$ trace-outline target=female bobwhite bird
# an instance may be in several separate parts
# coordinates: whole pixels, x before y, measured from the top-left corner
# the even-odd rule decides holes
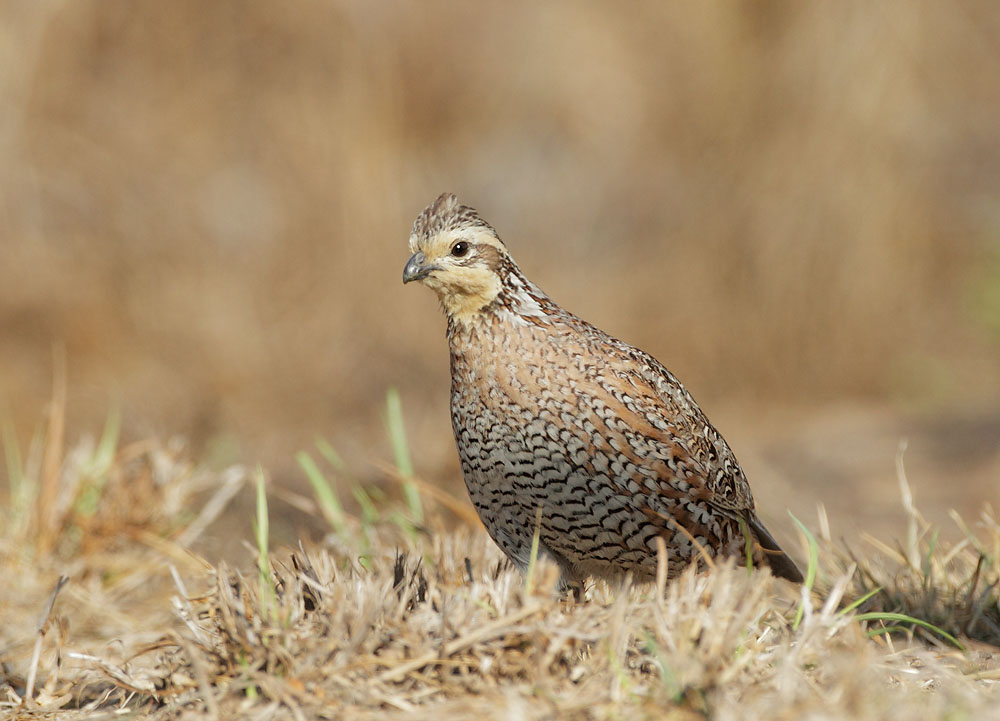
[[[731,449],[678,380],[652,356],[608,335],[560,307],[523,275],[493,228],[452,194],[443,194],[416,218],[408,243],[413,254],[403,270],[403,282],[421,281],[437,293],[448,319],[447,335],[451,356],[451,415],[464,477],[471,498],[490,536],[522,571],[528,566],[533,535],[538,527],[540,552],[559,564],[564,585],[578,588],[586,577],[617,578],[629,572],[641,580],[656,575],[658,535],[665,542],[671,577],[702,555],[745,557],[744,528],[751,533],[754,563],[767,563],[776,575],[799,583],[803,576],[757,518],[749,484]]]

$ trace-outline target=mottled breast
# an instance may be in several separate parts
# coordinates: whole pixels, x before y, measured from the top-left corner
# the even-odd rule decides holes
[[[674,427],[656,388],[598,337],[589,337],[572,326],[556,327],[519,323],[501,333],[492,328],[466,329],[452,341],[452,418],[462,466],[470,496],[490,534],[517,564],[525,565],[539,507],[542,511],[540,535],[543,546],[572,576],[605,575],[632,570],[648,576],[655,566],[655,536],[664,535],[673,555],[688,560],[694,551],[692,540],[716,548],[730,531],[708,503],[711,493],[705,485],[699,465],[684,439],[689,430]],[[685,534],[664,519],[673,519],[690,532]],[[678,403],[689,398],[681,387]]]

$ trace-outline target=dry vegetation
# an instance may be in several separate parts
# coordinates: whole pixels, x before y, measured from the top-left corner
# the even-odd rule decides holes
[[[1000,6],[991,0],[918,3],[609,3],[596,0],[491,3],[417,2],[16,0],[0,4],[0,406],[5,461],[0,476],[0,718],[107,719],[139,714],[163,718],[709,718],[1000,718],[1000,534],[995,503],[1000,460],[1000,83]],[[659,357],[689,385],[741,455],[769,527],[791,540],[790,506],[817,535],[815,588],[804,595],[762,574],[725,566],[660,588],[593,588],[582,605],[555,598],[544,567],[525,585],[484,536],[462,493],[447,416],[447,360],[433,298],[398,283],[410,221],[440,190],[457,191],[495,224],[528,274],[566,307]],[[237,462],[260,459],[268,470],[272,537],[282,541],[268,554],[250,545],[256,475]],[[892,452],[906,435],[913,487],[934,525],[918,514]],[[406,400],[412,468],[396,404],[383,419],[382,394],[394,384]],[[100,438],[67,445],[114,407]],[[53,382],[56,395],[44,427],[31,431]],[[902,542],[883,531],[903,519]]]
[[[582,604],[554,594],[555,570],[539,563],[525,579],[508,565],[480,528],[470,523],[445,531],[441,523],[463,505],[436,492],[404,508],[372,504],[361,518],[342,513],[334,497],[318,493],[313,512],[325,512],[337,529],[322,543],[269,551],[267,498],[263,470],[252,475],[238,467],[214,474],[191,466],[181,450],[150,442],[117,448],[113,419],[98,442],[82,442],[64,457],[60,451],[61,413],[56,413],[24,459],[8,435],[5,453],[12,484],[0,534],[0,564],[8,581],[0,590],[0,710],[14,719],[107,719],[136,714],[151,718],[480,718],[863,719],[1000,718],[1000,525],[990,507],[962,529],[965,541],[943,545],[916,512],[899,477],[911,523],[909,539],[897,546],[863,542],[850,553],[834,542],[821,513],[809,591],[729,563],[699,574],[693,567],[672,583],[635,587],[593,586]],[[235,492],[257,489],[256,548],[243,564],[212,566],[190,550]],[[405,484],[421,487],[404,469],[393,472]]]

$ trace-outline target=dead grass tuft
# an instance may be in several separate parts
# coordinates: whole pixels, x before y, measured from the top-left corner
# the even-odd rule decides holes
[[[421,500],[428,520],[419,534],[392,523],[367,527],[364,545],[350,540],[264,554],[261,575],[255,557],[242,566],[204,564],[180,544],[211,522],[191,506],[195,489],[215,488],[215,509],[233,486],[233,472],[215,474],[196,469],[155,444],[114,450],[98,499],[84,528],[78,512],[61,515],[59,541],[48,554],[26,552],[30,535],[13,536],[5,524],[0,547],[6,576],[20,581],[0,589],[6,622],[0,628],[0,707],[13,718],[97,719],[133,713],[158,719],[243,718],[436,718],[722,719],[999,717],[1000,653],[996,644],[999,527],[988,507],[963,542],[948,548],[917,521],[916,533],[898,548],[881,543],[872,555],[837,550],[826,531],[820,533],[816,591],[810,592],[732,563],[719,564],[711,573],[686,572],[659,592],[653,585],[592,586],[582,604],[557,596],[552,568],[537,567],[530,588],[480,530],[469,526],[446,532],[435,526],[436,503],[427,495]],[[94,446],[84,443],[61,459],[62,488],[78,488]],[[964,651],[909,624],[874,620],[880,610],[914,615],[958,636]],[[158,501],[128,510],[129,483],[142,484]],[[56,597],[52,590],[61,574],[71,579]],[[855,609],[856,601],[876,587],[881,589]]]
[[[939,529],[927,522],[915,505],[903,464],[903,446],[897,458],[897,473],[903,505],[908,517],[907,538],[891,545],[869,535],[862,535],[865,545],[874,552],[863,555],[855,548],[857,544],[844,542],[835,544],[826,539],[826,558],[834,559],[827,576],[839,575],[854,567],[847,595],[854,598],[869,597],[858,609],[864,613],[897,613],[919,618],[955,636],[976,640],[1000,647],[1000,524],[991,505],[985,504],[976,520],[970,525],[953,510],[950,514],[963,539],[954,545],[941,543]],[[937,643],[941,638],[924,628],[911,629],[929,642]]]

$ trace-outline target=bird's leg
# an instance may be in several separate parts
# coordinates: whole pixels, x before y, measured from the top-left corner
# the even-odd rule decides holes
[[[559,594],[568,600],[571,595],[574,602],[579,603],[584,600],[585,589],[585,585],[582,579],[570,579],[564,574],[560,579],[557,588]]]

